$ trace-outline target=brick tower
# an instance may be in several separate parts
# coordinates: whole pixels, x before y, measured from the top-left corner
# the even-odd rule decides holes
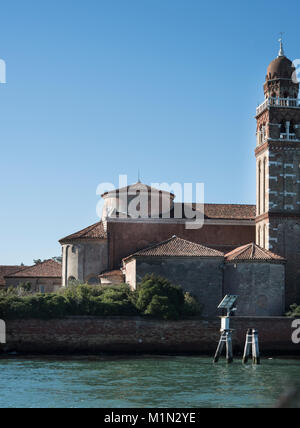
[[[287,259],[286,276],[286,306],[295,303],[300,304],[300,103],[298,99],[299,88],[293,63],[284,55],[282,40],[280,40],[280,50],[277,58],[271,62],[268,68],[264,89],[265,100],[256,110],[257,130],[257,146],[255,151],[257,163],[257,201],[256,240],[257,244],[282,256]]]

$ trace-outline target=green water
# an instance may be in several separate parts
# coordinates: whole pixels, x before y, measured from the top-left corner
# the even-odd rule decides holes
[[[213,366],[211,359],[200,357],[145,357],[64,357],[34,358],[28,357],[0,358],[0,407],[29,407],[36,408],[43,407],[58,408],[63,407],[82,408],[155,407],[266,407],[273,406],[284,391],[291,385],[300,385],[300,360],[285,359],[262,360],[262,366],[242,365],[239,359],[229,367],[223,362]]]

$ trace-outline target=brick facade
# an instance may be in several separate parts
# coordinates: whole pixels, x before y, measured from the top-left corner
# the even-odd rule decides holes
[[[167,223],[159,222],[125,222],[118,221],[107,223],[107,230],[109,238],[109,270],[121,267],[122,259],[135,252],[166,240],[175,235],[181,238],[213,248],[224,252],[228,252],[235,248],[247,243],[255,241],[255,224],[252,225],[229,221],[225,221],[221,224],[209,224],[208,220],[201,229],[192,230],[186,229],[185,224],[173,222]]]

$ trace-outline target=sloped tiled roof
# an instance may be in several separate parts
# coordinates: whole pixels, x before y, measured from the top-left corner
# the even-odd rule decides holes
[[[25,266],[0,266],[0,287],[6,285],[5,277],[16,272],[26,268]]]
[[[136,183],[122,188],[107,192],[102,195],[102,197],[105,196],[112,194],[112,195],[121,193],[125,193],[132,192],[134,193],[138,191],[144,192],[142,191],[152,192],[156,193],[157,192],[165,194],[170,194],[168,195],[175,196],[171,193],[163,190],[157,189],[155,188],[140,182]]]
[[[62,264],[59,263],[53,260],[48,260],[30,267],[28,267],[13,273],[6,275],[7,278],[36,278],[34,277],[43,278],[48,277],[53,278],[58,277],[58,278],[62,277]]]
[[[227,220],[255,220],[256,214],[256,205],[225,204],[204,204],[204,219]],[[185,218],[185,214],[193,211],[197,211],[201,212],[203,209],[203,205],[193,203],[193,204],[185,203],[187,204],[179,203],[175,203],[174,208],[171,213],[171,217],[175,217],[175,212],[182,212],[182,218]]]
[[[74,240],[83,239],[107,239],[107,235],[102,221],[100,221],[80,231],[70,235],[60,240],[59,242],[62,243]]]
[[[209,248],[202,245],[191,242],[174,236],[174,237],[160,243],[144,249],[135,253],[123,260],[125,261],[133,257],[160,257],[164,256],[177,257],[224,257],[224,254],[222,252]]]
[[[256,215],[256,206],[254,205],[227,204],[205,204],[205,218],[226,219],[255,219]]]
[[[226,261],[273,261],[284,262],[285,259],[278,255],[260,247],[254,243],[249,244],[245,245],[238,248],[225,255]]]
[[[99,278],[116,277],[123,277],[124,275],[122,271],[120,270],[115,270],[111,271],[105,272],[99,275]]]
[[[204,204],[204,219],[211,220],[249,220],[254,222],[256,215],[256,205],[224,204]],[[193,219],[193,216],[195,216],[195,211],[202,212],[203,208],[203,205],[192,203],[178,203],[176,202],[170,212],[170,218],[173,219],[177,218],[188,219]],[[120,213],[116,209],[114,213],[117,218],[130,218],[130,215],[125,213]],[[160,214],[159,218],[163,218],[163,214]]]

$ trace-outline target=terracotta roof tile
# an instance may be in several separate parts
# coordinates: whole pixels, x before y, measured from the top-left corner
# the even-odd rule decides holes
[[[137,252],[123,260],[125,261],[133,257],[159,257],[163,256],[178,257],[224,257],[224,254],[222,252],[209,248],[202,245],[191,242],[175,236],[165,241],[142,250]]]
[[[84,239],[107,239],[107,235],[102,221],[100,221],[80,231],[70,235],[64,238],[59,241],[61,243],[65,243],[73,240]]]
[[[255,219],[256,215],[256,206],[254,205],[227,204],[205,204],[205,218],[226,219]]]
[[[16,272],[26,268],[25,266],[0,266],[0,287],[6,285],[5,277]]]
[[[48,277],[53,278],[58,277],[58,278],[62,277],[62,265],[54,260],[48,260],[39,264],[29,267],[23,269],[13,273],[6,275],[6,278],[21,278]]]
[[[254,220],[256,216],[256,205],[224,204],[204,204],[204,219],[235,220]],[[184,203],[175,203],[174,206],[171,217],[174,217],[176,210],[183,213],[183,218],[185,218],[185,212],[189,213],[192,209],[194,211],[196,210],[201,212],[203,209],[203,205],[197,204],[192,204],[186,203],[184,208]]]
[[[278,255],[260,247],[254,243],[249,244],[245,245],[238,248],[225,255],[226,262],[227,261],[276,261],[284,262],[285,259]]]
[[[227,220],[255,220],[256,214],[256,205],[224,204],[204,204],[204,219]],[[192,203],[174,203],[174,208],[170,212],[170,217],[171,219],[175,218],[192,219],[195,211],[201,212],[203,208],[203,205]],[[114,213],[116,216],[116,218],[130,218],[130,216],[123,213],[119,213],[116,209]],[[163,214],[160,214],[159,218],[163,218]]]
[[[122,277],[123,279],[124,275],[123,272],[120,270],[115,270],[111,271],[105,272],[100,275],[99,274],[99,278],[103,278],[116,277]]]

